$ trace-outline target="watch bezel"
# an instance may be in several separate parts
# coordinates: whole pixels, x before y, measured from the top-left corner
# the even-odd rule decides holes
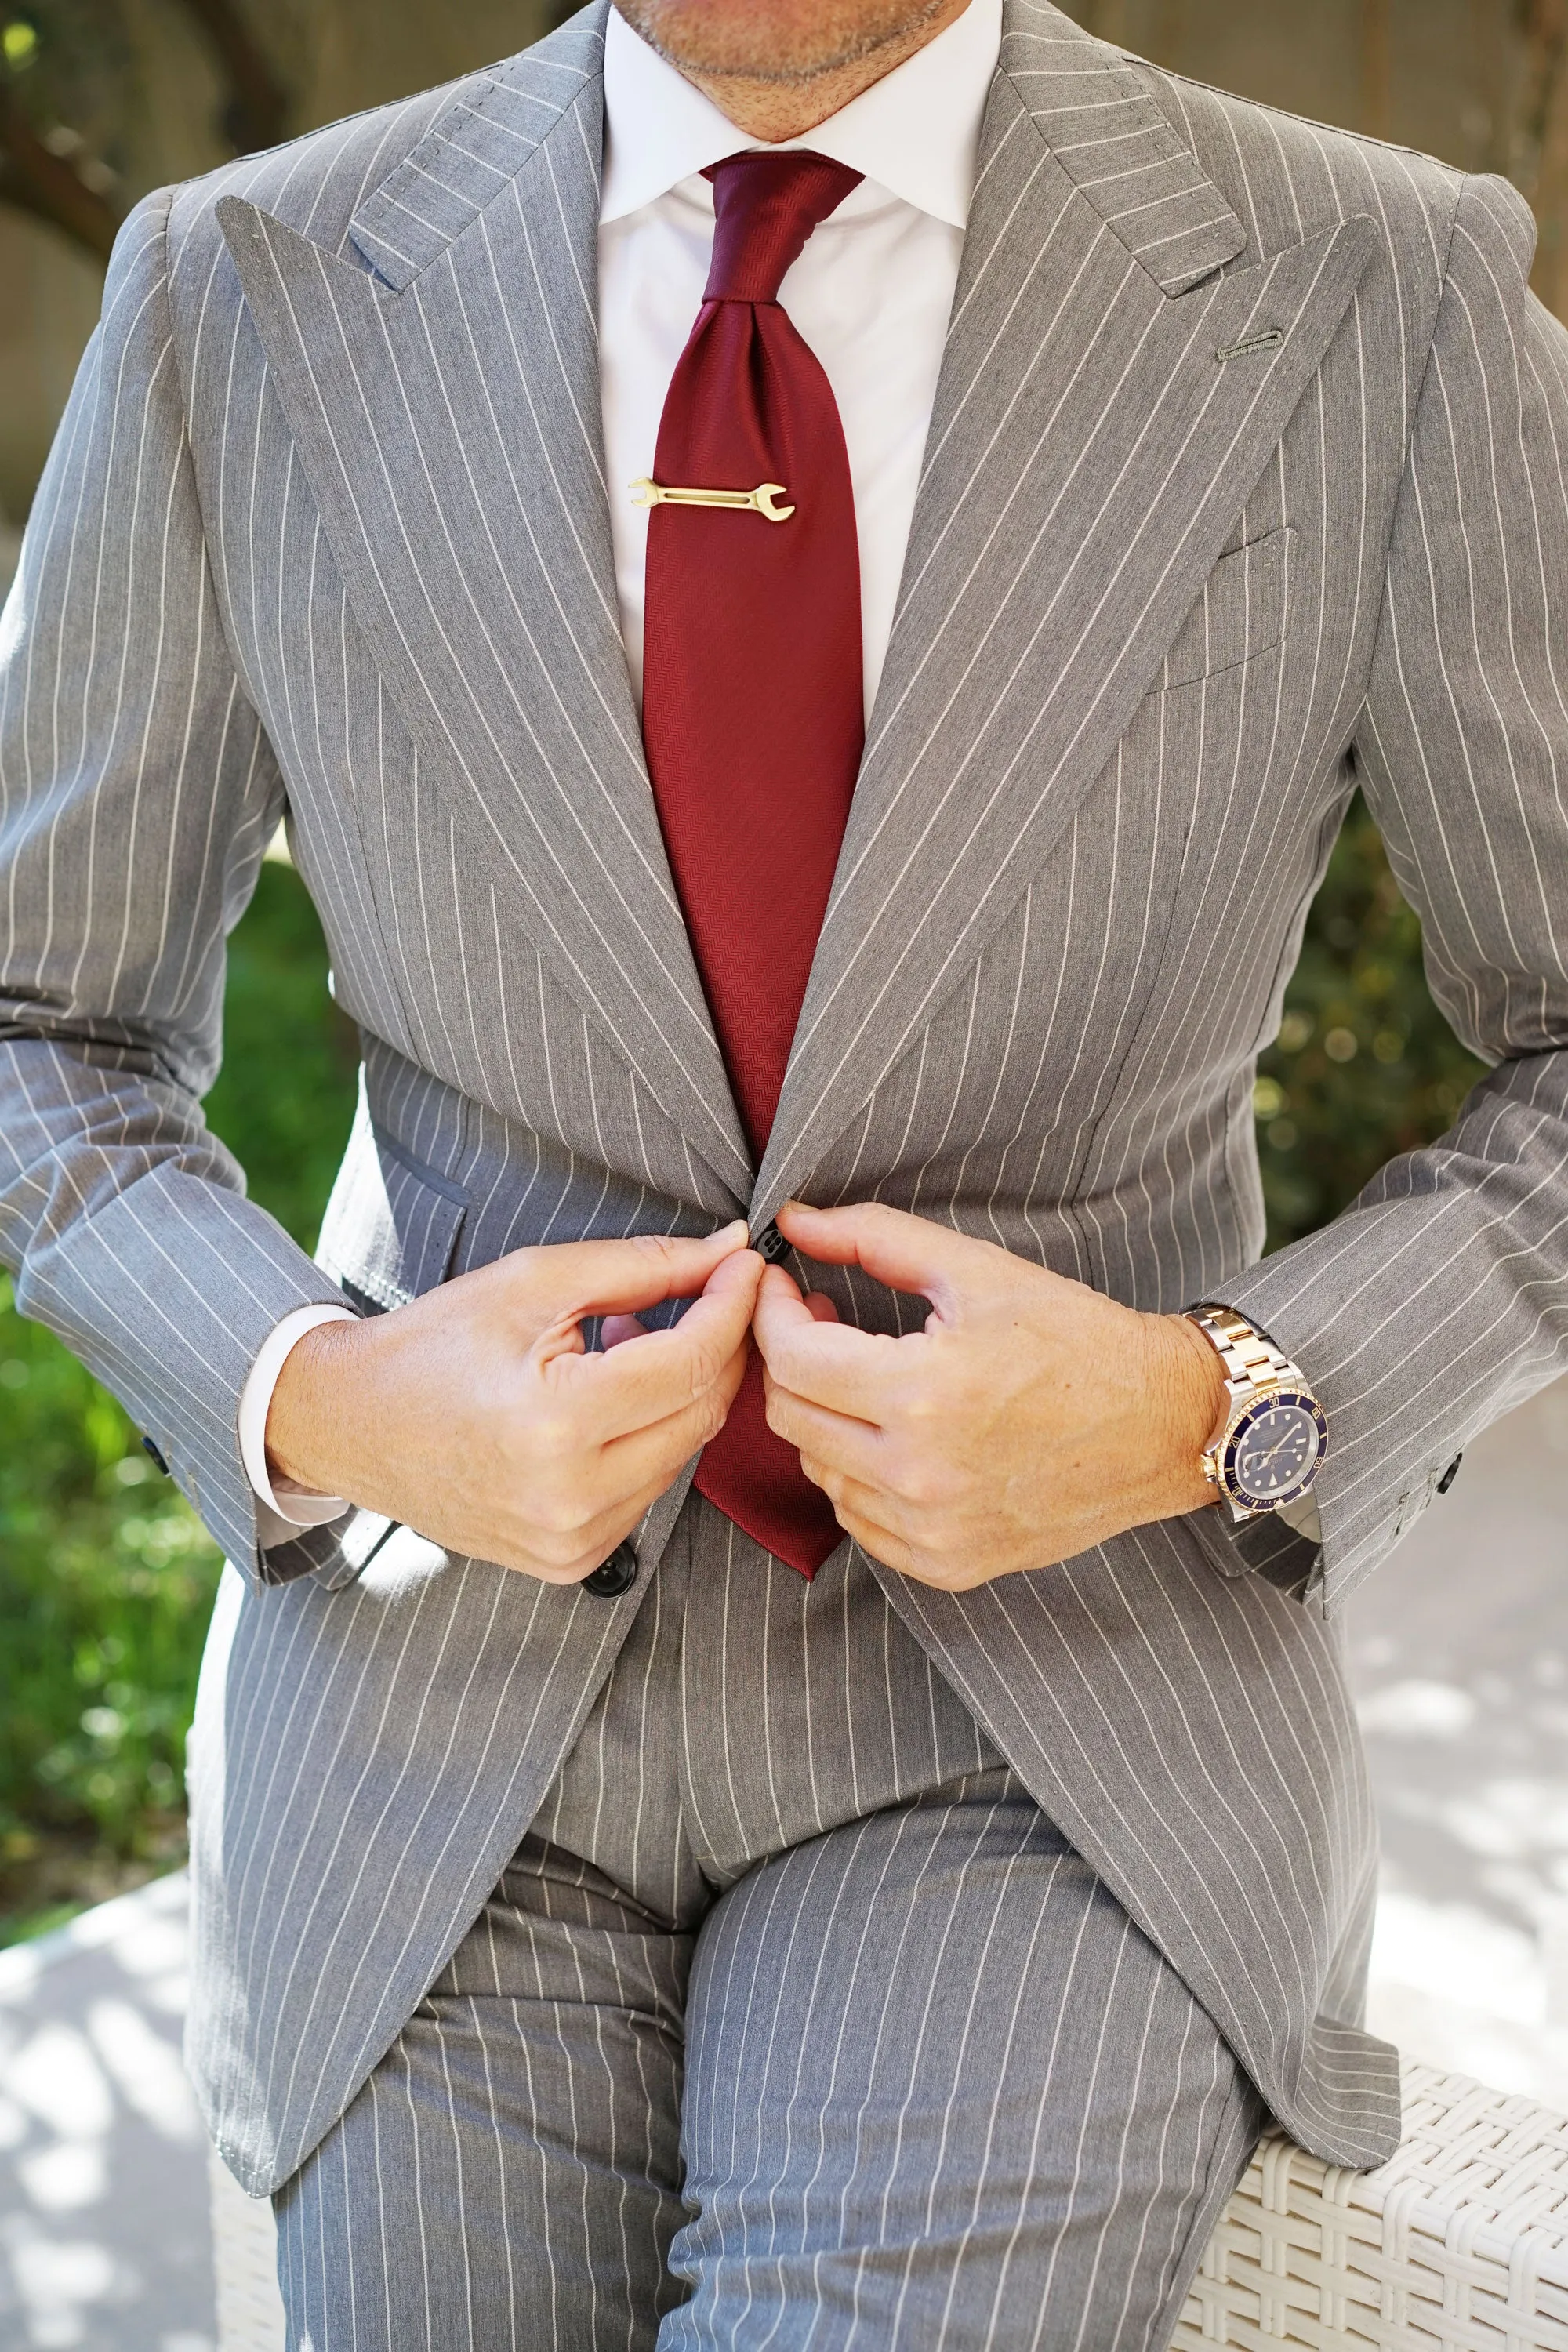
[[[1314,1485],[1327,1453],[1329,1438],[1326,1418],[1316,1398],[1304,1389],[1284,1386],[1266,1390],[1247,1402],[1226,1433],[1218,1461],[1219,1483],[1227,1498],[1243,1509],[1257,1516],[1275,1511],[1303,1497]],[[1310,1415],[1318,1433],[1318,1451],[1300,1479],[1294,1486],[1260,1498],[1242,1486],[1237,1465],[1239,1450],[1249,1426],[1264,1413],[1281,1404],[1296,1405]]]

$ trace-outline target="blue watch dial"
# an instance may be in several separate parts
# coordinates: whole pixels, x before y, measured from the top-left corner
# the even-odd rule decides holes
[[[1315,1399],[1294,1391],[1279,1391],[1258,1402],[1237,1423],[1226,1444],[1223,1466],[1224,1483],[1235,1499],[1247,1507],[1268,1509],[1299,1498],[1311,1485],[1327,1447],[1327,1424]]]

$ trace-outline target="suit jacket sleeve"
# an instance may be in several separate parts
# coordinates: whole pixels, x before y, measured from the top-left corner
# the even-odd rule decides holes
[[[205,1125],[200,1102],[220,1063],[226,937],[250,898],[263,849],[284,805],[280,774],[228,654],[206,559],[166,298],[167,193],[141,205],[121,234],[108,279],[102,321],[86,357],[35,505],[18,577],[0,627],[0,1259],[13,1269],[20,1309],[55,1328],[150,1433],[219,1543],[247,1570],[257,1564],[257,1505],[237,1449],[237,1408],[247,1369],[268,1329],[290,1308],[342,1296],[273,1220],[246,1200],[242,1170]]]
[[[1318,1487],[1324,1536],[1321,1595],[1330,1606],[1344,1596],[1422,1512],[1467,1440],[1561,1370],[1568,1339],[1568,333],[1527,290],[1534,231],[1522,200],[1500,180],[1467,182],[1455,217],[1445,286],[1391,535],[1384,606],[1354,751],[1400,887],[1422,917],[1429,984],[1456,1033],[1492,1067],[1436,1146],[1390,1162],[1338,1220],[1227,1286],[1229,1299],[1300,1362],[1325,1405],[1332,1443]]]

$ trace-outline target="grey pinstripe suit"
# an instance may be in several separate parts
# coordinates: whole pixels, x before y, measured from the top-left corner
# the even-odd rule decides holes
[[[784,1197],[879,1198],[951,1221],[1148,1309],[1226,1297],[1309,1366],[1332,1426],[1320,1555],[1278,1527],[1233,1537],[1206,1513],[955,1599],[864,1569],[1016,1776],[1201,2003],[1273,2110],[1311,2147],[1352,2163],[1386,2154],[1398,2120],[1393,2057],[1356,2023],[1373,1846],[1333,1621],[1468,1436],[1558,1368],[1568,1314],[1568,979],[1564,976],[1568,343],[1525,291],[1529,219],[1508,188],[1177,81],[1094,43],[1040,0],[1011,0],[900,607],[833,897],[765,1163],[750,1168],[665,866],[616,629],[596,408],[593,270],[600,136],[598,12],[492,72],[147,201],[122,237],[104,314],[40,496],[4,633],[4,1247],[26,1309],[52,1322],[141,1416],[234,1560],[210,1647],[195,1750],[201,2003],[192,2046],[226,2155],[253,2189],[285,2180],[330,2128],[481,1911],[613,1669],[683,1503],[678,1487],[640,1530],[640,1583],[611,1606],[430,1550],[359,1517],[258,1560],[235,1402],[261,1336],[292,1306],[342,1296],[385,1307],[520,1243],[769,1216]],[[1495,1066],[1439,1147],[1393,1164],[1333,1228],[1266,1263],[1249,1092],[1338,820],[1360,781],[1425,924],[1432,980],[1457,1028]],[[196,1108],[216,1059],[223,939],[282,810],[365,1043],[365,1099],[315,1265],[255,1211]],[[841,1276],[843,1310],[898,1328],[900,1302]]]

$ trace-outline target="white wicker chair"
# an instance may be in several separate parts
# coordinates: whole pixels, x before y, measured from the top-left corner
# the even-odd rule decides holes
[[[1175,2337],[1172,2352],[1205,2352],[1215,2345],[1253,2352],[1276,2345],[1311,2348],[1311,2352],[1568,2352],[1568,2118],[1433,2067],[1408,2063],[1404,2070],[1405,2137],[1397,2155],[1380,2170],[1363,2175],[1328,2166],[1277,2136],[1263,2142],[1210,2245]]]
[[[1434,2068],[1412,2063],[1405,2069],[1405,2138],[1393,2161],[1364,2176],[1327,2166],[1278,2136],[1264,2141],[1209,2248],[1171,2352],[1266,2352],[1274,2346],[1320,2352],[1568,2352],[1568,2118]],[[271,2274],[271,2210],[251,2201],[215,2166],[214,2232],[218,2281],[219,2352],[283,2352],[282,2316]]]

